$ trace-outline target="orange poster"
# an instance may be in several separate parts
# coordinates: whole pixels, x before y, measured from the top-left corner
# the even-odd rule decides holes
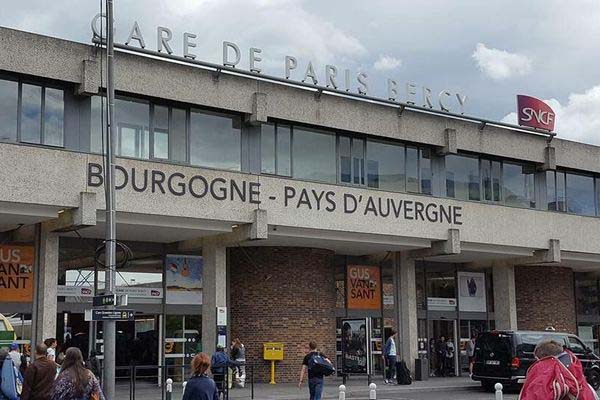
[[[33,297],[33,276],[34,248],[31,246],[22,246],[0,245],[0,302],[31,302]]]
[[[347,265],[347,309],[354,309],[380,310],[382,305],[380,268],[375,266],[367,266]]]

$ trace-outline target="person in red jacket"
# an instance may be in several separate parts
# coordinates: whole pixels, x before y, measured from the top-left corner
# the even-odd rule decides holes
[[[552,340],[539,343],[534,351],[537,361],[528,369],[525,382],[518,400],[597,400],[598,398],[593,390],[587,382],[583,372],[582,364],[572,352],[564,349],[560,343]]]

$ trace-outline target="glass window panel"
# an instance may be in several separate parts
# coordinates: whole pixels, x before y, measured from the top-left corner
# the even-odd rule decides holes
[[[595,181],[596,202],[596,215],[600,216],[600,178],[596,178]]]
[[[16,82],[4,80],[0,80],[0,140],[5,140],[16,141],[17,135],[18,101],[18,83]]]
[[[153,158],[168,159],[169,157],[169,111],[168,107],[162,106],[154,106],[153,125],[154,134],[153,153]]]
[[[367,141],[367,155],[368,159],[367,166],[367,181],[369,187],[392,191],[405,191],[405,150],[404,146],[370,141]]]
[[[295,128],[293,140],[293,155],[292,159],[293,165],[293,173],[295,178],[313,180],[334,183],[336,182],[336,168],[335,135]]]
[[[479,160],[475,158],[455,155],[448,155],[445,160],[446,162],[446,182],[447,196],[464,200],[480,200],[480,194]]]
[[[448,267],[441,267],[439,268],[427,268],[426,273],[426,283],[427,297],[452,298],[456,298],[455,290],[456,286],[454,268]]]
[[[275,126],[271,124],[261,124],[261,169],[262,173],[275,174],[276,170],[275,145]]]
[[[42,89],[41,87],[27,84],[22,84],[22,91],[21,122],[21,141],[32,143],[40,143],[41,133],[41,109]]]
[[[115,99],[115,120],[119,136],[119,145],[118,147],[119,155],[145,159],[149,158],[149,122],[150,116],[148,103],[137,101],[122,99]]]
[[[54,146],[63,146],[64,142],[64,94],[63,90],[51,88],[46,88],[45,91],[44,116],[44,144]]]
[[[364,185],[364,140],[360,139],[352,139],[352,152],[353,174],[353,183],[359,185]]]
[[[556,171],[556,189],[557,207],[557,211],[566,212],[566,196],[565,177],[565,173]]]
[[[106,132],[106,117],[102,115],[103,110],[102,109],[103,99],[99,96],[92,96],[91,101],[91,114],[90,151],[93,153],[97,153],[101,154],[103,147],[103,131]],[[104,101],[104,107],[106,104]]]
[[[501,163],[498,161],[492,161],[491,168],[492,166],[492,183],[493,197],[493,201],[498,202],[501,200],[501,178],[502,172]]]
[[[547,210],[557,211],[556,187],[556,177],[554,171],[546,171],[546,186],[547,194],[546,192],[547,200]]]
[[[482,200],[488,201],[492,201],[493,197],[492,189],[491,166],[491,161],[487,160],[481,160],[481,169],[482,191]]]
[[[277,125],[276,155],[276,166],[277,174],[285,176],[291,176],[291,127],[284,125]]]
[[[418,148],[408,147],[406,149],[406,190],[409,192],[419,192],[418,162]]]
[[[575,273],[575,293],[577,312],[578,315],[596,316],[600,313],[599,300],[600,293],[598,289],[598,281],[595,275],[588,273]]]
[[[186,144],[187,140],[186,127],[186,109],[172,108],[171,111],[171,117],[169,129],[170,141],[170,159],[183,162],[187,161],[187,157]]]
[[[190,119],[190,161],[192,164],[209,167],[233,170],[241,170],[241,121],[239,117],[234,117],[213,113],[192,111]]]
[[[595,215],[594,183],[594,177],[574,174],[566,174],[567,196],[567,202],[568,212],[583,215]]]
[[[340,181],[346,183],[351,183],[351,174],[352,170],[351,159],[351,140],[349,137],[341,136],[339,138],[340,169]]]
[[[535,205],[533,185],[533,174],[527,174],[524,170],[524,166],[517,164],[504,162],[503,167],[503,187],[504,201],[506,205],[521,207],[534,207]]]
[[[432,179],[431,158],[431,154],[430,149],[426,148],[422,148],[420,151],[420,160],[419,165],[420,169],[421,189],[421,193],[432,195]]]

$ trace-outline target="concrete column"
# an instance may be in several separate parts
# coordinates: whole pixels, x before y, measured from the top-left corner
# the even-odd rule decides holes
[[[206,240],[203,246],[202,251],[204,259],[203,282],[202,326],[202,348],[204,352],[210,355],[215,352],[217,340],[216,324],[217,320],[217,307],[227,307],[227,282],[226,247],[219,243],[218,241]]]
[[[398,253],[396,260],[396,268],[398,269],[399,291],[399,304],[398,308],[399,312],[398,318],[399,324],[398,338],[400,357],[405,360],[410,370],[414,372],[414,361],[418,356],[418,342],[416,290],[415,261],[407,256],[405,253]]]
[[[517,330],[517,316],[514,265],[499,264],[493,266],[494,309],[495,321],[495,328],[501,330]]]
[[[57,287],[59,252],[59,235],[49,231],[45,224],[39,224],[36,243],[37,250],[36,254],[34,280],[35,278],[35,290],[34,297],[33,314],[32,318],[35,324],[32,334],[32,348],[36,344],[50,337],[56,337],[57,305]]]

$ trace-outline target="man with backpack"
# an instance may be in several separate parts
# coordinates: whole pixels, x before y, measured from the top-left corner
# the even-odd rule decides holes
[[[311,341],[309,344],[309,351],[306,355],[303,360],[298,386],[300,388],[307,370],[308,372],[308,377],[310,400],[321,400],[324,383],[324,376],[332,375],[335,371],[331,362],[324,354],[318,351],[316,342]]]
[[[23,379],[19,371],[16,367],[10,355],[6,350],[0,348],[0,400],[19,400],[22,390]]]

